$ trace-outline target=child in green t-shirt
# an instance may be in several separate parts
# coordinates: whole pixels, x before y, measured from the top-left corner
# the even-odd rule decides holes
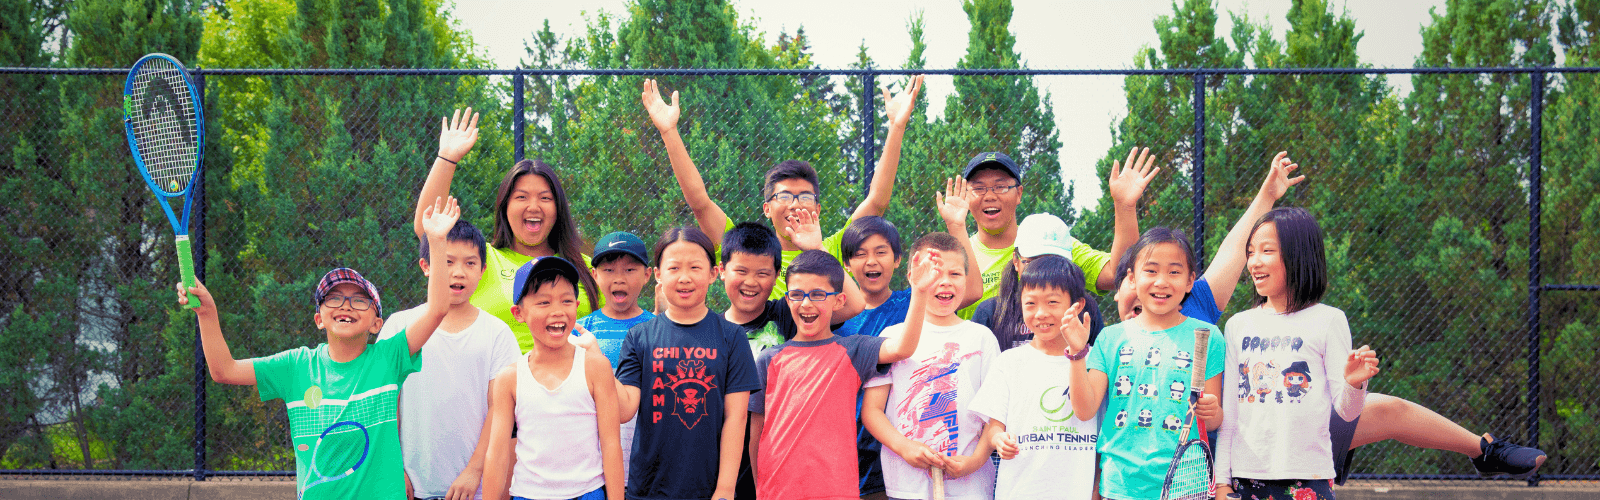
[[[393,498],[405,496],[405,481],[396,419],[399,388],[408,375],[420,369],[419,352],[441,322],[449,306],[448,278],[433,272],[428,281],[428,307],[403,333],[369,345],[368,336],[379,333],[383,323],[378,289],[352,269],[338,268],[326,274],[318,283],[313,297],[318,309],[313,319],[318,328],[326,331],[326,342],[313,348],[300,347],[265,357],[240,360],[234,358],[221,331],[217,306],[210,292],[201,283],[188,290],[202,302],[196,311],[205,356],[212,378],[221,384],[257,385],[261,401],[284,398],[290,422],[291,440],[297,468],[298,498]],[[430,266],[444,268],[446,236],[461,215],[456,199],[438,200],[424,211],[422,226],[430,244]],[[188,302],[181,283],[177,287],[179,304]]]

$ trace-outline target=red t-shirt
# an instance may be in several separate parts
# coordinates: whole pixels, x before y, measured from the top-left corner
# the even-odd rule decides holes
[[[856,400],[862,384],[880,372],[878,362],[880,347],[887,339],[873,336],[835,336],[824,340],[804,342],[791,340],[763,351],[755,364],[764,389],[751,395],[749,411],[765,415],[765,422],[756,459],[758,497],[764,499],[827,498],[856,499],[860,497],[856,445]]]

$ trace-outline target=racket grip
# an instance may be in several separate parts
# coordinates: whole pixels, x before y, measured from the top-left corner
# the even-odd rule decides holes
[[[946,496],[945,489],[945,482],[943,469],[935,467],[931,469],[932,485],[932,496],[933,500],[945,500]]]
[[[195,287],[196,281],[190,241],[187,235],[177,235],[175,239],[179,264],[180,276],[186,290]],[[200,306],[200,300],[192,293],[187,293],[187,303],[183,306],[188,309],[194,309]]]

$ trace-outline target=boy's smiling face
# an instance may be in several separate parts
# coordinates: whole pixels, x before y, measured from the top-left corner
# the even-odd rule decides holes
[[[342,283],[332,288],[324,297],[313,320],[318,328],[326,330],[330,340],[347,340],[364,339],[370,334],[375,334],[381,331],[382,320],[370,296],[359,286],[353,283]],[[329,306],[334,303],[336,307]]]
[[[649,281],[649,269],[637,259],[629,255],[624,254],[619,257],[609,259],[593,269],[597,284],[606,299],[606,307],[618,311],[630,311],[634,309],[641,292]]]
[[[555,349],[564,347],[568,342],[577,318],[577,302],[576,289],[572,283],[563,278],[557,278],[552,282],[548,282],[528,291],[518,304],[513,304],[512,313],[518,321],[527,325],[536,342],[546,348]],[[529,284],[530,288],[534,288],[533,284]]]
[[[1037,339],[1047,342],[1053,341],[1061,336],[1060,326],[1066,313],[1075,303],[1066,291],[1046,286],[1024,288],[1020,296],[1024,322]]]
[[[752,313],[763,309],[774,285],[778,274],[774,259],[766,255],[758,255],[740,252],[731,252],[722,275],[726,293],[734,310],[746,313]]]
[[[484,272],[483,262],[479,255],[479,248],[471,241],[449,241],[444,247],[446,259],[445,277],[450,283],[449,301],[452,306],[467,304],[476,290]],[[433,271],[426,259],[421,259],[420,264],[425,276],[429,276]]]
[[[843,294],[834,294],[819,302],[814,302],[808,298],[799,302],[789,300],[790,313],[797,327],[796,339],[807,340],[818,340],[830,336],[833,312],[844,306]],[[835,292],[827,277],[815,274],[792,274],[787,281],[788,293],[798,292],[806,294],[819,289],[830,293]]]
[[[850,272],[855,278],[863,292],[868,295],[876,295],[889,288],[894,273],[900,266],[901,260],[894,252],[888,241],[883,235],[873,234],[862,241],[861,245],[849,259],[847,264]]]
[[[786,238],[784,228],[791,226],[789,218],[796,215],[799,210],[808,210],[814,213],[820,213],[820,203],[814,199],[817,195],[816,186],[804,179],[792,178],[775,182],[771,189],[773,196],[763,203],[763,214],[770,219],[774,230],[781,238]],[[797,198],[789,202],[780,202],[775,198],[780,195],[789,195]],[[802,201],[798,198],[806,195],[811,196],[814,200],[809,202]]]
[[[965,260],[958,255],[952,255],[948,252],[942,252],[947,256],[942,260],[941,274],[936,284],[933,296],[927,307],[927,314],[934,318],[947,318],[953,315],[962,306],[960,302],[965,293],[966,279]]]
[[[527,246],[539,246],[546,242],[552,230],[557,214],[555,196],[549,182],[542,176],[530,173],[518,177],[514,183],[507,203],[506,212],[507,221],[517,241]]]

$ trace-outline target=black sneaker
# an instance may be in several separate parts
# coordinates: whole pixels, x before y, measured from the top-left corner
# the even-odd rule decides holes
[[[1482,477],[1493,477],[1503,475],[1509,475],[1515,479],[1524,480],[1532,476],[1541,465],[1546,461],[1547,457],[1544,451],[1499,440],[1491,441],[1492,436],[1486,434],[1479,442],[1482,453],[1479,457],[1472,459],[1472,463]]]

